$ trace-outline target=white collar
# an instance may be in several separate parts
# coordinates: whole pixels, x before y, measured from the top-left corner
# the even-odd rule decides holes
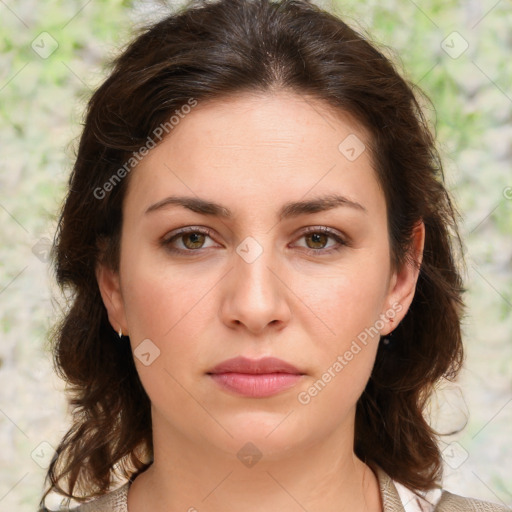
[[[414,493],[402,484],[394,480],[392,481],[399,495],[401,501],[404,507],[405,512],[433,512],[437,504],[441,497],[442,491],[441,489],[433,489],[425,492],[417,491],[418,494]]]

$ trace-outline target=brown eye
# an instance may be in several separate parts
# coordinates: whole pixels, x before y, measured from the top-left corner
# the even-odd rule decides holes
[[[204,246],[208,238],[211,238],[212,231],[207,229],[201,229],[193,227],[189,227],[181,230],[173,235],[168,236],[162,239],[161,243],[168,251],[181,254],[199,252],[204,248],[209,248]]]
[[[306,246],[303,251],[316,256],[328,255],[332,253],[338,251],[349,244],[342,236],[330,228],[323,226],[311,227],[304,232],[300,238],[306,240]],[[328,246],[329,240],[333,240],[335,242],[330,246]]]
[[[311,240],[313,245],[312,249],[320,249],[324,248],[330,238],[331,237],[323,233],[313,233],[311,234],[305,235],[305,239],[307,240]]]
[[[189,249],[196,249],[201,248],[201,245],[204,244],[205,236],[203,233],[195,232],[197,233],[193,233],[185,234],[180,236],[183,241],[183,245]],[[190,245],[186,242],[190,241]]]

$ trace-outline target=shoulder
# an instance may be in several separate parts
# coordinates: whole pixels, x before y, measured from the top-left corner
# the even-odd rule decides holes
[[[478,499],[465,497],[454,494],[446,490],[443,490],[441,497],[435,509],[436,512],[511,512],[512,509],[500,504],[484,501]]]
[[[438,488],[425,492],[413,491],[391,478],[381,467],[374,463],[370,463],[378,478],[384,512],[512,512],[512,509],[508,508],[504,505],[480,500],[475,498],[464,497],[450,492],[444,489]]]
[[[406,512],[512,512],[512,509],[508,508],[504,505],[481,500],[474,498],[461,496],[440,488],[425,492],[414,492],[406,488],[400,483],[393,481],[394,486],[398,493],[404,506]]]
[[[70,512],[128,512],[127,505],[127,500],[129,485],[129,483],[127,483],[116,490],[70,510]]]

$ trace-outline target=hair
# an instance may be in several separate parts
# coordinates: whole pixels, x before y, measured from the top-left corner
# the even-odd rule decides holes
[[[57,373],[68,383],[73,414],[72,426],[62,440],[47,472],[49,487],[41,501],[52,491],[80,501],[109,492],[114,478],[132,479],[150,466],[153,455],[150,401],[138,377],[129,343],[120,343],[108,320],[94,271],[100,261],[118,271],[123,201],[131,175],[126,166],[163,126],[169,126],[169,117],[193,99],[200,104],[243,92],[265,94],[283,90],[321,100],[334,112],[353,116],[370,134],[368,151],[386,199],[391,260],[396,269],[411,261],[412,234],[417,223],[423,220],[427,234],[415,295],[406,316],[394,331],[391,345],[380,344],[372,373],[356,407],[354,451],[363,461],[377,464],[395,480],[416,491],[435,488],[442,477],[442,460],[436,432],[424,417],[426,404],[440,378],[454,380],[464,360],[461,333],[464,288],[458,266],[463,247],[457,228],[458,214],[445,187],[442,164],[433,135],[415,93],[419,89],[401,76],[389,58],[337,16],[306,0],[230,0],[204,1],[193,0],[157,23],[145,28],[114,61],[112,71],[89,101],[83,130],[51,252],[57,281],[63,291],[72,291],[68,309],[50,334]]]

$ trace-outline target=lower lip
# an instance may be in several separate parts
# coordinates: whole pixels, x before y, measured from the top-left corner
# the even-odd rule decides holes
[[[255,374],[233,373],[228,373],[210,374],[213,380],[218,383],[221,387],[247,397],[267,397],[293,387],[302,376],[299,374],[275,373],[269,374]]]

